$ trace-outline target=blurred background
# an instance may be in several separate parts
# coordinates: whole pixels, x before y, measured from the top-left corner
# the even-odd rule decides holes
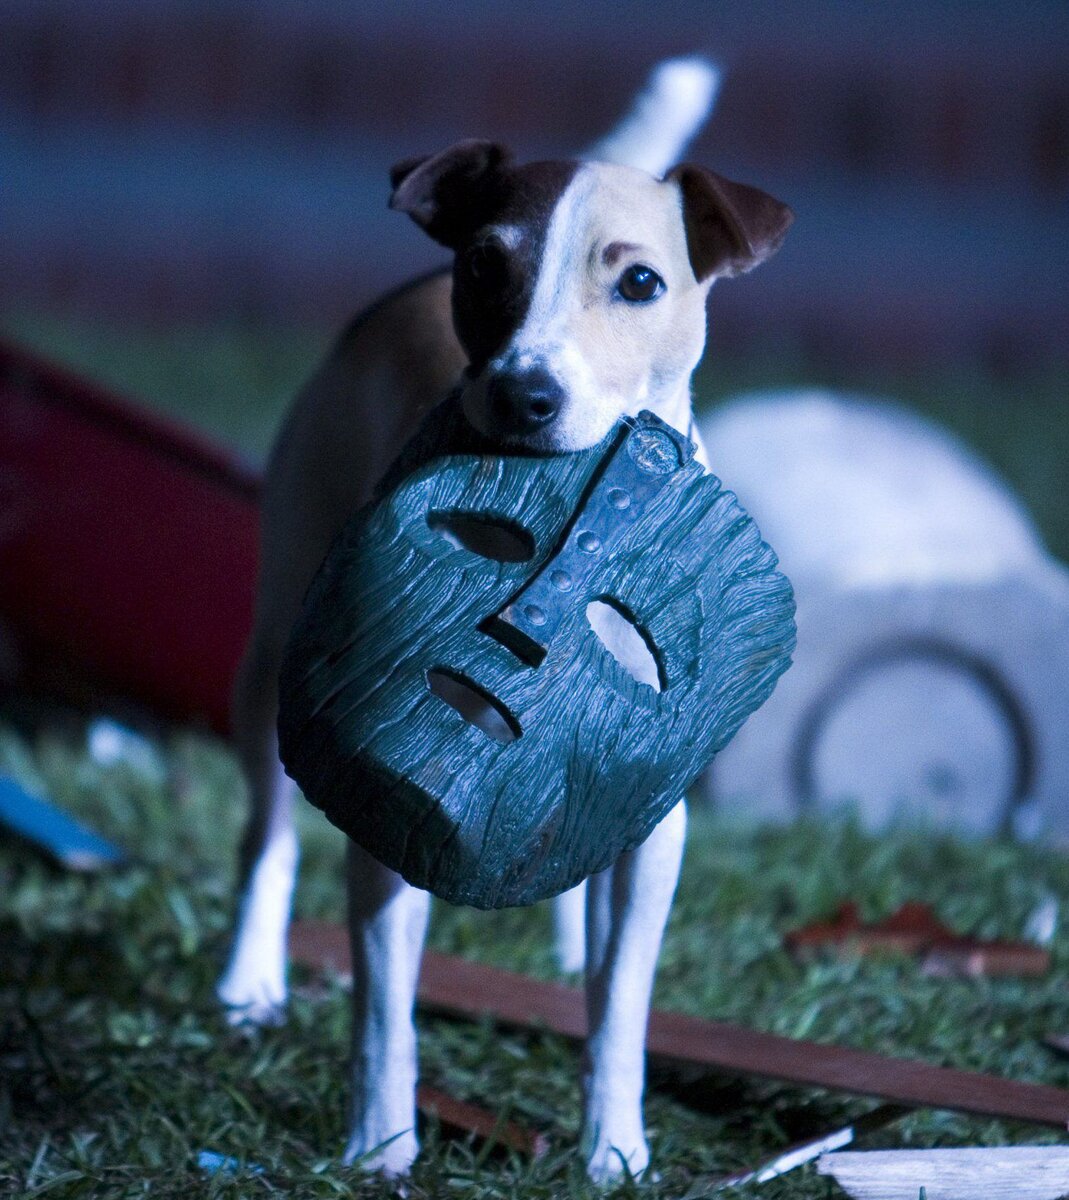
[[[267,447],[281,408],[341,324],[382,290],[442,260],[442,252],[386,205],[388,167],[395,159],[474,135],[504,139],[523,157],[573,154],[614,121],[657,57],[701,50],[722,62],[727,76],[715,114],[692,158],[771,191],[794,206],[798,220],[781,255],[754,276],[717,288],[699,399],[707,404],[742,386],[821,382],[896,395],[952,424],[1009,476],[1035,514],[1052,549],[1069,557],[1069,512],[1061,501],[1069,465],[1066,383],[1069,352],[1069,10],[1061,0],[777,4],[761,0],[517,5],[488,0],[378,5],[307,0],[4,0],[0,5],[1,318],[4,331],[129,392],[202,423],[257,456]]]

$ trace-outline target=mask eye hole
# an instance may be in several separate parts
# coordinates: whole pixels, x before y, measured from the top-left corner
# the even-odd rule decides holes
[[[591,628],[609,654],[628,672],[635,681],[659,693],[667,686],[663,668],[657,649],[649,635],[612,597],[604,597],[590,602],[586,609],[586,616]]]
[[[427,526],[453,546],[494,561],[515,563],[529,561],[535,555],[535,541],[530,532],[519,524],[507,519],[486,514],[457,511],[433,511],[427,515]]]
[[[427,685],[432,694],[452,708],[469,724],[477,728],[488,737],[500,744],[508,744],[520,738],[522,731],[517,719],[495,698],[456,672],[437,668],[426,671]]]

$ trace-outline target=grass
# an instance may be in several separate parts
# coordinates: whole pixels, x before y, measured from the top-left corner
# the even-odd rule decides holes
[[[0,765],[137,853],[136,866],[91,879],[55,873],[18,845],[0,843],[0,1195],[120,1197],[380,1196],[389,1189],[336,1165],[342,1137],[348,1004],[341,985],[296,973],[287,1027],[244,1036],[221,1022],[212,994],[231,920],[232,862],[244,805],[239,774],[227,749],[207,739],[176,732],[159,745],[164,778],[123,766],[101,767],[87,754],[81,721],[56,713],[32,730],[0,724]],[[964,843],[905,829],[874,840],[846,821],[754,830],[701,812],[693,820],[681,885],[662,955],[656,998],[660,1005],[760,1028],[1069,1087],[1069,1066],[1040,1047],[1042,1035],[1069,1028],[1069,931],[1056,936],[1053,972],[1044,981],[935,981],[905,959],[797,964],[780,949],[781,932],[855,897],[868,917],[885,916],[907,898],[930,902],[948,924],[983,935],[1015,937],[1043,897],[1069,895],[1069,862],[1053,851],[988,842]],[[8,317],[7,331],[103,381],[196,423],[255,455],[264,454],[287,400],[328,342],[322,332],[207,329],[140,331],[23,315]],[[589,1195],[574,1149],[578,1122],[577,1049],[560,1038],[420,1018],[423,1078],[547,1132],[554,1148],[540,1163],[490,1156],[427,1128],[411,1197],[542,1198]],[[779,1148],[867,1111],[868,1101],[770,1084],[656,1075],[646,1111],[660,1181],[620,1186],[619,1196],[683,1197],[696,1179],[748,1166]],[[1053,550],[1069,559],[1069,512],[1062,504],[1069,462],[1064,380],[1053,375],[1009,385],[965,372],[868,380],[864,391],[895,396],[951,425],[995,464],[1024,496]],[[554,978],[546,909],[481,914],[436,906],[430,943],[440,949]],[[866,1148],[1046,1141],[1057,1134],[1023,1126],[922,1110],[864,1141]],[[342,917],[341,839],[308,807],[301,812],[304,852],[296,909],[303,916]],[[738,389],[805,382],[854,387],[859,383],[772,359],[745,363],[719,362],[700,378],[700,394],[707,403]],[[776,1182],[729,1193],[741,1197],[830,1197],[836,1188],[807,1168]],[[195,1166],[202,1148],[263,1168],[207,1177]]]
[[[192,423],[256,458],[266,455],[275,431],[295,391],[330,344],[329,334],[309,329],[263,329],[220,325],[132,329],[122,326],[33,314],[10,314],[0,325],[3,332],[28,346],[148,406]]]
[[[348,1000],[340,984],[297,973],[287,1026],[249,1036],[228,1029],[218,1015],[212,992],[230,921],[232,856],[243,808],[235,761],[223,746],[190,734],[175,734],[162,747],[166,778],[92,761],[78,721],[48,722],[33,735],[0,726],[0,768],[52,797],[138,853],[138,865],[117,874],[86,878],[55,873],[18,845],[0,844],[0,1194],[111,1197],[388,1195],[388,1188],[336,1165],[342,1141]],[[885,915],[907,898],[928,901],[950,925],[986,935],[1019,937],[1029,914],[1046,895],[1069,893],[1069,862],[1056,853],[1001,843],[962,844],[916,831],[869,838],[850,823],[801,823],[785,829],[749,829],[700,813],[694,816],[682,880],[663,953],[655,998],[660,1005],[794,1036],[830,1041],[1066,1086],[1069,1067],[1039,1046],[1043,1034],[1069,1028],[1069,930],[1054,942],[1055,970],[1044,981],[933,981],[908,960],[796,963],[779,946],[783,930],[826,913],[843,897],[856,897],[869,917]],[[554,1148],[540,1163],[490,1157],[428,1129],[411,1197],[541,1198],[589,1195],[574,1152],[579,1112],[577,1048],[553,1035],[500,1034],[491,1027],[420,1018],[423,1078],[547,1132]],[[699,1177],[725,1173],[867,1110],[867,1101],[767,1084],[655,1076],[646,1109],[660,1182],[622,1185],[617,1196],[681,1197]],[[429,940],[435,948],[554,978],[546,908],[480,914],[438,904]],[[915,1146],[1045,1141],[1050,1131],[945,1113],[917,1112],[864,1144]],[[307,807],[302,812],[304,855],[296,909],[303,916],[342,917],[341,838]],[[808,1168],[760,1188],[740,1188],[732,1195],[827,1197],[832,1186]],[[207,1179],[194,1164],[198,1150],[213,1149],[264,1170]],[[704,1113],[682,1102],[687,1084],[705,1094]]]

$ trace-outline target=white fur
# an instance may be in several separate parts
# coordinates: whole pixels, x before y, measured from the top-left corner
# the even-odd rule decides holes
[[[588,880],[587,950],[587,1004],[589,1035],[584,1056],[583,1083],[584,1096],[583,1139],[588,1175],[597,1182],[607,1182],[622,1172],[624,1162],[633,1175],[644,1171],[650,1159],[641,1115],[645,1075],[645,1036],[653,978],[663,932],[679,874],[686,828],[686,811],[682,801],[668,814],[640,847],[622,856],[612,868]]]
[[[586,929],[587,887],[584,881],[554,899],[553,906],[554,947],[559,969],[565,973],[575,973],[583,970],[586,962]]]
[[[286,937],[299,854],[296,834],[292,827],[284,827],[274,833],[253,865],[240,907],[237,929],[228,966],[217,988],[219,998],[227,1008],[232,1023],[272,1024],[280,1020],[287,996],[285,975],[286,961]]]
[[[621,122],[604,138],[593,144],[580,156],[585,159],[631,165],[659,177],[680,159],[686,147],[704,123],[714,105],[721,79],[720,72],[704,58],[694,56],[667,60],[654,69],[647,84]]]
[[[353,963],[353,1042],[349,1137],[343,1161],[363,1160],[362,1166],[391,1175],[403,1174],[410,1167],[419,1149],[415,1129],[415,1092],[417,1077],[417,1042],[412,1017],[419,967],[429,911],[429,894],[414,888],[350,841],[348,862],[350,931]]]

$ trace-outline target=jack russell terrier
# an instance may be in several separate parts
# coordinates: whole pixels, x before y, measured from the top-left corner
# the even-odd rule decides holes
[[[793,217],[788,208],[762,192],[690,164],[669,168],[711,110],[718,76],[703,60],[687,59],[662,63],[622,124],[582,160],[516,164],[499,144],[472,140],[394,166],[392,205],[454,253],[453,271],[425,277],[389,295],[355,321],[298,397],[271,455],[263,504],[262,561],[254,629],[235,690],[238,745],[252,800],[241,860],[242,897],[236,937],[217,992],[236,1020],[277,1021],[285,1000],[286,932],[299,852],[292,817],[293,786],[278,763],[276,731],[277,680],[282,651],[308,585],[340,526],[363,503],[426,413],[460,382],[463,412],[478,432],[534,454],[573,451],[600,443],[620,416],[649,409],[678,429],[693,432],[690,379],[704,349],[707,295],[714,280],[750,270],[777,250]],[[555,903],[558,956],[564,969],[585,969],[590,1033],[584,1056],[584,1150],[588,1174],[598,1182],[645,1170],[649,1157],[642,1119],[645,1032],[655,964],[681,861],[686,811],[680,802],[641,846]],[[430,899],[350,842],[348,860],[354,1020],[351,1117],[345,1159],[393,1175],[406,1172],[416,1156],[415,1103],[417,1056],[412,1010]],[[609,643],[621,633],[608,627],[597,632]]]

